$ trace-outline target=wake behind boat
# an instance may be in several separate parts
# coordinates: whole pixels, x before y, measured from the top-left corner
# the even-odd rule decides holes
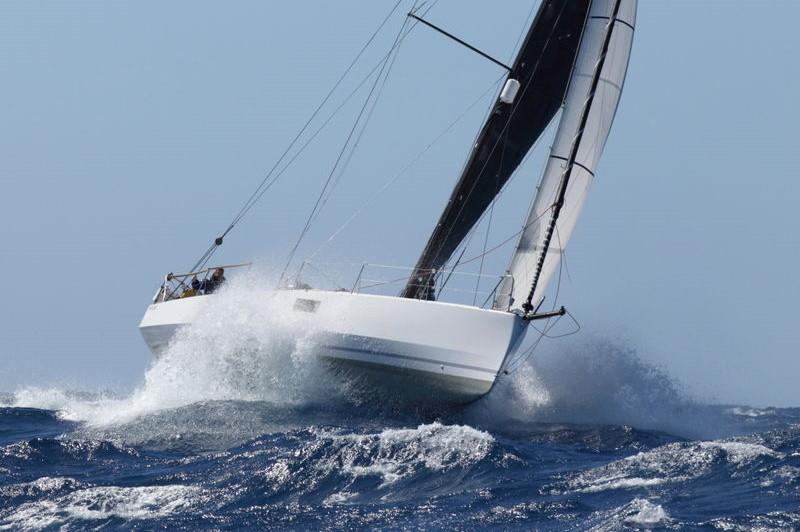
[[[292,252],[278,287],[268,297],[277,308],[296,317],[298,331],[312,332],[314,353],[380,391],[397,393],[427,402],[470,402],[490,392],[498,375],[517,357],[531,322],[565,315],[564,307],[541,311],[547,288],[575,226],[613,121],[625,77],[632,43],[637,0],[547,0],[542,3],[510,67],[458,39],[455,39],[508,71],[505,81],[468,157],[466,165],[416,265],[399,276],[376,281],[365,275],[371,268],[364,264],[350,288],[333,290],[313,288],[306,283],[305,261],[295,275],[285,275],[328,190],[328,178]],[[447,301],[460,276],[464,243],[556,115],[560,119],[546,166],[525,224],[512,238],[519,240],[506,272],[493,280],[493,288],[478,305],[477,290],[471,301]],[[244,209],[187,274],[168,274],[140,323],[140,332],[157,357],[169,344],[178,329],[192,323],[202,311],[211,310],[221,278],[217,267],[207,267],[211,258],[243,214]],[[451,38],[456,38],[424,19],[425,14],[413,8],[383,65],[387,66],[399,42],[418,21]],[[400,284],[395,293],[369,293],[372,288],[386,289]],[[248,210],[263,192],[262,184],[245,206]]]

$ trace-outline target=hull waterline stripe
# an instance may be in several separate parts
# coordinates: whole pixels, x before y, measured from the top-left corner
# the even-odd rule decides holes
[[[486,368],[462,364],[446,362],[422,357],[418,357],[362,348],[337,346],[336,345],[324,344],[323,348],[341,351],[347,351],[388,357],[429,363],[441,366],[447,366],[478,371],[496,376],[497,372]]]

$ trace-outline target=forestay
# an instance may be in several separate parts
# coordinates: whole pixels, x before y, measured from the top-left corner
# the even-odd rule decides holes
[[[593,0],[565,100],[561,118],[541,182],[508,270],[509,276],[499,290],[495,308],[523,309],[527,301],[537,304],[542,298],[549,281],[558,268],[562,253],[575,227],[613,122],[625,77],[632,44],[637,4],[637,0]],[[564,200],[559,212],[556,205],[562,183],[566,183]],[[555,226],[549,246],[545,251],[548,226],[555,221]],[[592,98],[592,88],[598,64],[602,69]],[[537,278],[537,265],[543,256],[541,268]],[[610,38],[606,44],[607,32],[611,32]],[[603,61],[601,57],[604,49],[607,50]],[[536,290],[530,294],[534,281]],[[574,163],[570,164],[574,152]]]

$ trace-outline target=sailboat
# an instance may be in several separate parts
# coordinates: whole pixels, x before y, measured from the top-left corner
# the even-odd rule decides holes
[[[564,307],[541,311],[545,292],[559,265],[563,252],[576,225],[612,125],[624,83],[633,40],[637,0],[543,0],[511,65],[506,66],[416,15],[411,16],[502,65],[508,73],[448,201],[415,266],[408,269],[402,289],[393,294],[373,294],[361,289],[363,269],[350,290],[330,290],[309,287],[299,276],[283,281],[271,295],[272,302],[314,333],[314,353],[336,368],[359,375],[374,388],[437,402],[468,403],[490,392],[498,377],[520,349],[533,321],[550,319],[565,314]],[[487,305],[447,302],[441,295],[452,272],[444,267],[553,120],[558,123],[544,171],[506,271],[499,279]],[[138,327],[145,341],[157,357],[167,347],[178,329],[192,323],[218,294],[197,285],[189,287],[190,279],[216,271],[216,266],[182,274],[168,274]]]

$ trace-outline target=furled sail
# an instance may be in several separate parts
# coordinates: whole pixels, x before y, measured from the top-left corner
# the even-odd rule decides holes
[[[562,103],[589,8],[590,0],[544,0],[540,7],[512,66],[507,81],[478,137],[460,177],[402,295],[411,298],[432,298],[433,274],[445,264],[499,192],[552,119]]]
[[[540,302],[550,279],[557,270],[564,249],[574,229],[613,122],[625,77],[632,44],[637,4],[637,0],[593,0],[565,100],[563,112],[542,180],[508,270],[509,275],[498,290],[494,308],[529,310]]]

